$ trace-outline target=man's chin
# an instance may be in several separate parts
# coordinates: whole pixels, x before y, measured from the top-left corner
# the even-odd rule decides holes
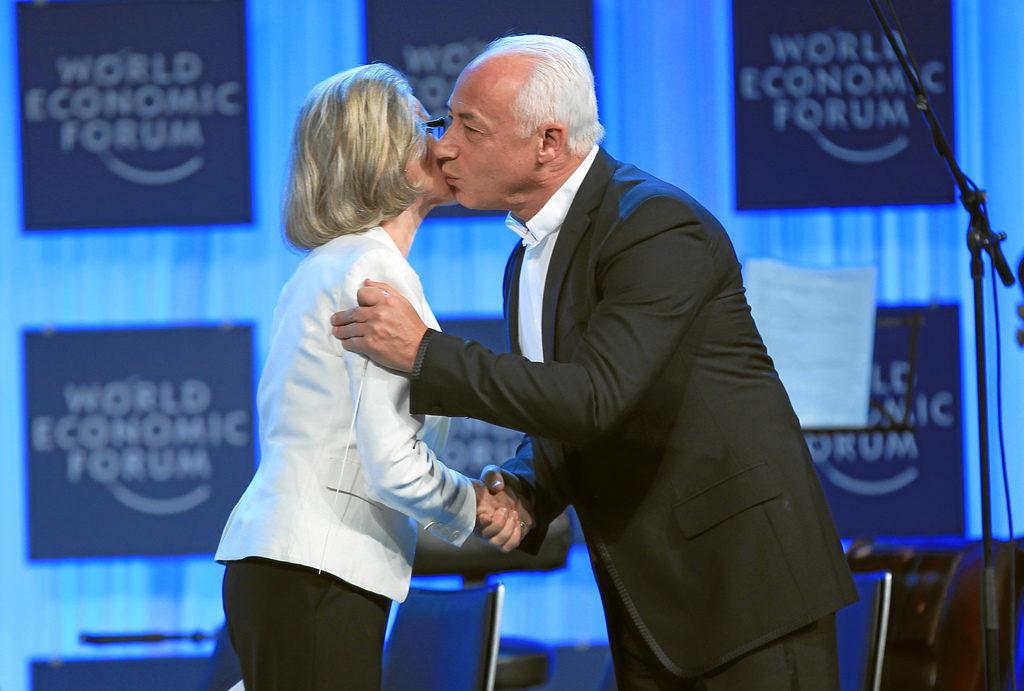
[[[467,209],[485,211],[505,211],[507,209],[486,200],[482,200],[478,198],[474,198],[470,195],[466,195],[463,191],[455,190],[454,194],[455,202]]]

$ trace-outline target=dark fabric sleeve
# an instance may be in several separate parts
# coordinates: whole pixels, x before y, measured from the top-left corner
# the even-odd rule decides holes
[[[424,360],[429,342],[433,335],[441,332],[428,328],[425,333],[419,345],[412,369],[409,376],[414,380],[418,378],[422,369],[423,360]]]
[[[655,199],[645,203],[611,232],[597,267],[596,281],[599,297],[574,356],[569,362],[535,363],[517,355],[495,354],[478,344],[445,334],[433,333],[425,352],[419,377],[411,384],[411,412],[472,417],[541,437],[579,445],[589,444],[611,431],[636,405],[673,354],[711,292],[714,279],[712,241],[694,216],[679,214],[679,201]]]
[[[542,440],[536,443],[525,434],[513,457],[501,466],[504,471],[514,474],[519,481],[519,488],[523,495],[522,499],[532,514],[535,524],[519,548],[533,555],[538,553],[546,535],[549,524],[563,512],[571,502],[571,494],[563,476],[560,445]]]

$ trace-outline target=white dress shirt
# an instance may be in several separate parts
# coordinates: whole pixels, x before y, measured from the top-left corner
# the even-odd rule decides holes
[[[524,223],[509,213],[506,219],[506,226],[522,238],[525,249],[519,280],[518,313],[518,328],[521,353],[531,361],[540,362],[544,360],[543,343],[541,330],[542,324],[543,300],[547,271],[560,228],[578,191],[598,152],[598,147],[594,146],[579,166],[533,217]]]
[[[428,327],[438,328],[417,276],[390,237],[381,227],[340,237],[308,253],[282,291],[275,313],[270,348],[257,393],[261,458],[257,472],[228,519],[215,557],[219,562],[257,556],[323,570],[361,588],[401,601],[407,594],[417,535],[416,521],[452,544],[461,545],[474,527],[476,502],[470,480],[444,466],[437,457],[447,432],[447,418],[409,415],[409,380],[347,350],[331,335],[330,314],[356,306],[356,293],[365,277],[387,282],[408,298]]]

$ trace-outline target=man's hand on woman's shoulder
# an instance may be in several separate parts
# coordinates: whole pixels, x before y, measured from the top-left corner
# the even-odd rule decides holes
[[[411,303],[400,293],[388,284],[366,279],[357,293],[358,307],[335,313],[331,316],[332,334],[341,341],[346,350],[364,355],[387,368],[407,373],[413,370],[417,353],[427,327]]]

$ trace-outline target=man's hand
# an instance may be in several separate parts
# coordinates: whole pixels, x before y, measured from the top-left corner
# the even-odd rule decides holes
[[[427,327],[407,299],[388,284],[367,279],[357,293],[359,307],[332,314],[331,321],[333,335],[340,340],[346,350],[365,355],[384,367],[403,372],[412,372],[417,352]]]
[[[505,474],[496,466],[491,465],[484,468],[480,481],[472,481],[477,491],[477,521],[476,532],[495,546],[506,552],[515,549],[533,526],[534,521],[530,512],[521,499],[522,495],[516,491],[519,482],[513,475]]]

